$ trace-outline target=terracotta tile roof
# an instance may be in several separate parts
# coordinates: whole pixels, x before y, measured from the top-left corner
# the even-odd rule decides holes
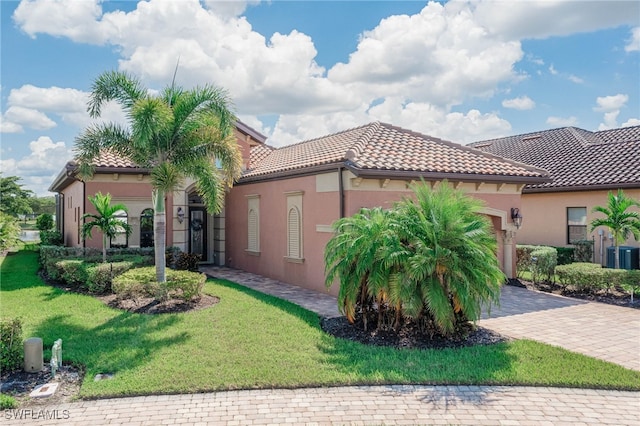
[[[430,173],[464,175],[473,181],[481,176],[532,178],[542,182],[548,174],[543,170],[511,161],[470,148],[383,123],[375,122],[366,125],[326,136],[275,149],[244,174],[240,181],[251,181],[278,174],[325,165],[343,163],[356,172],[413,172],[416,176]]]
[[[94,161],[94,166],[97,168],[138,168],[138,166],[130,160],[115,153],[109,150],[104,150],[100,152],[100,154]]]
[[[252,147],[250,153],[250,165],[257,164],[260,162],[270,154],[274,149],[274,148],[264,144],[260,144]]]
[[[559,190],[557,189],[571,190],[621,186],[640,186],[640,126],[592,132],[574,127],[568,127],[478,142],[470,145],[481,150],[542,168],[549,171],[553,180],[552,182],[526,185],[525,191],[531,192]]]

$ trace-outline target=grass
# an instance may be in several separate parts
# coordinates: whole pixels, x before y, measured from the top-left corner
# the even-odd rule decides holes
[[[85,366],[86,374],[80,397],[90,398],[131,395],[197,392],[232,389],[279,388],[365,384],[458,384],[531,385],[640,390],[640,372],[540,343],[523,340],[489,346],[439,350],[402,350],[367,346],[329,336],[320,329],[318,316],[286,301],[262,294],[227,281],[208,280],[204,292],[220,297],[220,302],[211,308],[187,313],[146,316],[112,309],[90,296],[68,293],[44,284],[37,275],[37,252],[21,251],[2,259],[0,279],[2,315],[24,319],[24,337],[38,336],[43,338],[45,347],[49,349],[56,339],[63,338],[63,359]],[[93,377],[99,373],[115,373],[114,379],[94,382]],[[45,361],[51,355],[45,350]]]

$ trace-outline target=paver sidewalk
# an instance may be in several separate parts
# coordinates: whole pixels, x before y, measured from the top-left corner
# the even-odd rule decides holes
[[[75,426],[94,425],[151,425],[174,424],[215,425],[260,425],[273,424],[318,425],[437,424],[478,425],[638,425],[639,392],[523,387],[434,386],[412,386],[384,386],[235,391],[201,394],[167,395],[88,401],[38,409],[35,413],[6,412],[2,423],[14,425],[48,425],[55,424]],[[46,415],[59,418],[37,419]],[[14,417],[22,413],[23,419]]]

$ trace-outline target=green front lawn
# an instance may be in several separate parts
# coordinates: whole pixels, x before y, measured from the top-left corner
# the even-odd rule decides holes
[[[640,390],[640,372],[535,342],[525,340],[482,347],[440,350],[401,350],[367,346],[335,338],[322,332],[316,315],[288,302],[252,291],[236,284],[219,280],[208,280],[204,292],[220,297],[221,302],[210,308],[189,313],[148,316],[118,311],[89,296],[68,293],[44,284],[37,275],[37,252],[21,251],[1,259],[1,308],[3,316],[21,316],[24,322],[24,337],[41,336],[47,349],[59,338],[63,338],[63,359],[86,366],[86,377],[81,390],[81,397],[99,397],[144,394],[196,392],[235,389],[402,383],[429,384],[477,384],[565,386]],[[94,382],[93,377],[99,373],[115,373],[114,379]]]

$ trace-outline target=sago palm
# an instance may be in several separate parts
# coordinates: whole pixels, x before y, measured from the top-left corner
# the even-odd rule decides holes
[[[231,185],[241,172],[241,156],[233,132],[235,120],[226,92],[213,86],[206,86],[188,90],[172,85],[157,94],[148,91],[137,78],[122,72],[110,71],[99,76],[93,84],[87,108],[91,117],[99,117],[103,106],[110,101],[116,101],[128,116],[128,127],[113,123],[97,124],[86,129],[76,140],[76,152],[81,176],[87,177],[92,175],[94,161],[104,149],[129,159],[139,166],[150,169],[154,215],[154,232],[156,273],[158,282],[165,282],[166,215],[165,208],[165,196],[179,188],[187,176],[195,181],[196,189],[210,213],[218,213],[223,206],[225,188]],[[220,168],[215,167],[218,160]]]
[[[391,301],[403,301],[403,312],[407,317],[416,318],[422,314],[421,309],[425,308],[433,319],[436,327],[440,333],[445,335],[453,333],[461,322],[479,319],[482,306],[488,306],[499,301],[500,289],[505,277],[499,267],[496,255],[496,241],[487,218],[479,214],[482,202],[449,187],[444,180],[435,191],[422,183],[414,186],[415,199],[407,198],[397,205],[400,237],[410,249],[409,255],[401,258],[401,264],[396,265],[397,272],[393,274]]]
[[[640,240],[640,213],[633,211],[627,211],[631,206],[640,206],[639,202],[626,196],[622,190],[618,189],[617,195],[610,191],[608,194],[608,201],[607,206],[595,206],[592,211],[604,214],[605,218],[594,219],[591,223],[591,231],[595,230],[598,226],[604,226],[610,229],[615,247],[615,268],[619,270],[619,245],[625,241],[632,235],[636,240]]]
[[[124,233],[128,236],[132,233],[132,228],[125,222],[121,220],[120,212],[128,212],[127,207],[123,204],[111,204],[111,195],[108,193],[103,195],[100,191],[93,196],[87,197],[96,210],[97,214],[87,213],[82,216],[83,222],[81,231],[83,239],[92,238],[92,230],[97,227],[102,233],[102,248],[103,262],[106,262],[106,255],[107,239],[115,238],[119,233]]]

